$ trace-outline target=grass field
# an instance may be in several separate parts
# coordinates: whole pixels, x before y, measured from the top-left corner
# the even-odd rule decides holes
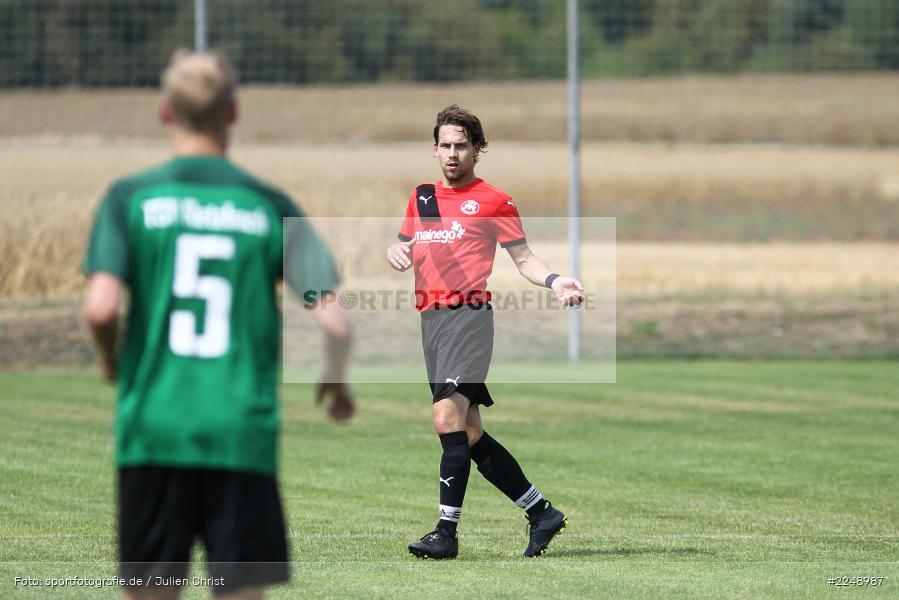
[[[727,597],[762,598],[896,597],[899,592],[899,479],[895,476],[899,454],[899,370],[891,362],[623,362],[619,363],[617,384],[604,386],[496,386],[497,405],[485,412],[486,427],[519,457],[531,479],[570,516],[571,526],[544,558],[528,561],[518,558],[526,542],[521,512],[473,472],[460,531],[461,555],[454,563],[419,562],[404,554],[405,545],[432,525],[437,486],[434,476],[440,449],[430,429],[428,400],[421,386],[360,386],[358,419],[344,428],[331,425],[312,405],[308,386],[284,386],[281,484],[290,526],[295,575],[292,587],[279,589],[272,597],[394,598],[399,597]],[[104,597],[84,590],[14,589],[13,578],[112,575],[114,558],[111,423],[113,392],[89,372],[38,371],[0,374],[0,419],[7,424],[0,448],[0,597]],[[881,587],[850,590],[828,586],[827,577],[883,576]],[[201,597],[203,590],[192,588],[187,597]]]

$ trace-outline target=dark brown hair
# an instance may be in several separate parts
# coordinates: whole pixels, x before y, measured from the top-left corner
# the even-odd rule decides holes
[[[479,148],[480,152],[485,152],[488,145],[481,123],[477,116],[455,104],[445,107],[437,116],[436,123],[433,134],[435,144],[438,144],[439,131],[441,126],[446,125],[453,125],[461,127],[470,143],[474,146]],[[477,155],[474,160],[477,162]]]

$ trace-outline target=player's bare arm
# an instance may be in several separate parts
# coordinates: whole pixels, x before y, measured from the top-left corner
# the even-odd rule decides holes
[[[330,418],[339,422],[348,420],[354,415],[355,403],[351,390],[347,384],[347,371],[353,336],[353,323],[345,309],[337,301],[323,301],[317,305],[313,313],[323,333],[326,350],[326,368],[316,393],[316,403],[321,404],[328,398],[328,413]]]
[[[412,265],[412,247],[415,243],[414,239],[407,241],[399,240],[388,247],[387,254],[388,263],[396,270],[402,272],[408,270]]]
[[[532,252],[527,243],[508,247],[507,249],[518,269],[519,273],[534,285],[545,286],[548,278],[555,273],[546,262]],[[572,277],[554,276],[550,282],[550,286],[560,302],[567,306],[575,306],[580,304],[584,297],[584,289],[580,281]]]
[[[88,281],[83,310],[84,317],[90,329],[99,353],[99,367],[104,378],[111,382],[115,381],[117,373],[116,344],[118,329],[119,313],[124,293],[124,285],[121,280],[110,274],[100,272],[91,275]]]

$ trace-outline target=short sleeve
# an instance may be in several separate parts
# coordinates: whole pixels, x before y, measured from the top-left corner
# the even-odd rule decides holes
[[[316,300],[326,293],[335,291],[340,283],[340,277],[330,250],[317,234],[308,217],[303,214],[290,202],[284,223],[284,238],[283,277],[286,282],[297,295],[307,301]]]
[[[90,275],[99,272],[109,273],[128,283],[131,265],[131,250],[129,246],[126,204],[127,199],[122,192],[120,185],[113,185],[107,192],[98,208],[82,266],[84,273]]]
[[[513,246],[524,244],[527,242],[520,216],[517,207],[513,201],[507,198],[498,208],[491,219],[491,225],[498,241],[501,247],[506,248]]]
[[[414,220],[415,192],[413,192],[410,197],[402,224],[398,236],[400,240],[405,242],[413,239],[414,231]]]

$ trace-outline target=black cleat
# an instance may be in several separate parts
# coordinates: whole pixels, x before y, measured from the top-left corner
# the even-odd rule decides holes
[[[458,553],[458,540],[456,536],[442,531],[438,529],[423,536],[419,541],[409,545],[408,549],[411,554],[419,558],[432,559],[453,559],[457,557]]]
[[[532,518],[528,517],[529,538],[529,543],[523,554],[524,557],[535,557],[544,554],[547,547],[556,534],[567,526],[567,517],[560,511],[549,504],[546,510],[536,517]]]

